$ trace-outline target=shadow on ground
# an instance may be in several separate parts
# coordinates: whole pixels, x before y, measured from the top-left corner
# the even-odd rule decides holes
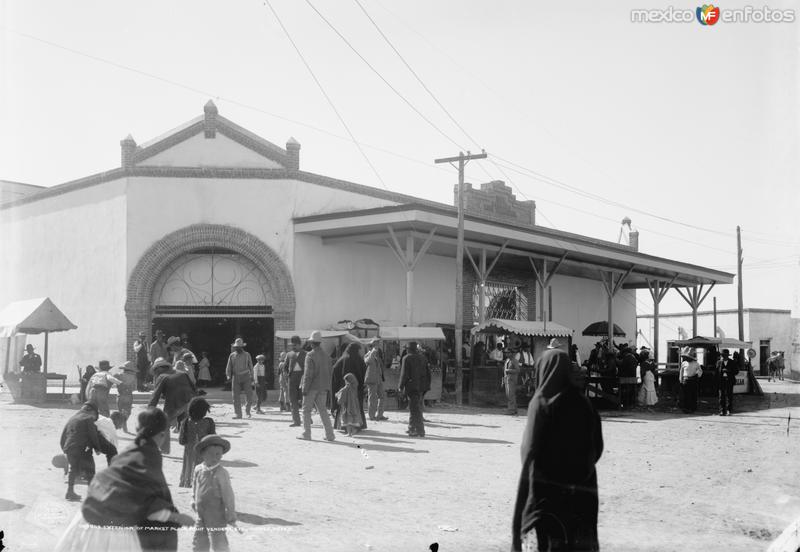
[[[0,498],[0,512],[3,512],[16,510],[26,507],[22,504],[20,504],[10,500]]]
[[[238,512],[236,514],[238,521],[249,524],[262,526],[263,525],[294,526],[302,525],[301,523],[282,519],[280,518],[269,518],[254,514]]]
[[[236,468],[241,468],[258,467],[259,465],[255,463],[249,461],[243,460],[222,460],[221,465],[225,467]]]

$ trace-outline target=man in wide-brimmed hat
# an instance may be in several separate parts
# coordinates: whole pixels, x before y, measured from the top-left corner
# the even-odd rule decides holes
[[[693,413],[697,409],[699,381],[703,371],[698,362],[695,354],[693,350],[686,348],[681,353],[681,365],[679,373],[679,381],[681,385],[681,407],[684,413]]]
[[[297,427],[301,426],[300,407],[302,400],[302,395],[301,384],[304,371],[306,352],[302,346],[303,344],[301,339],[297,334],[290,338],[291,350],[287,352],[285,360],[285,370],[288,371],[288,393],[292,416],[292,422],[289,427]]]
[[[302,375],[301,386],[303,397],[303,434],[298,439],[311,440],[311,415],[313,407],[316,406],[321,418],[325,433],[325,439],[332,442],[335,438],[332,423],[326,405],[327,395],[331,391],[332,369],[330,356],[321,348],[322,336],[320,331],[316,330],[310,333],[309,341],[313,349],[306,355],[303,377]]]
[[[226,368],[226,377],[231,383],[231,388],[233,396],[233,402],[235,413],[235,418],[242,419],[241,400],[240,396],[243,392],[246,396],[246,413],[248,418],[251,417],[251,410],[253,399],[252,387],[254,382],[253,371],[253,363],[250,354],[243,349],[246,345],[242,338],[237,337],[232,345],[233,351],[229,357]]]
[[[20,364],[23,373],[37,372],[41,371],[42,361],[40,355],[34,352],[34,348],[32,344],[27,344],[26,349],[26,354],[21,358]]]
[[[732,414],[733,393],[736,377],[739,372],[739,367],[737,362],[730,358],[730,351],[724,348],[721,353],[721,357],[717,362],[716,367],[717,371],[716,378],[718,388],[719,402],[719,414],[723,416]]]
[[[165,334],[161,329],[155,331],[155,338],[150,346],[148,355],[151,363],[155,363],[156,359],[162,359],[166,360],[169,359],[169,349],[165,340]],[[150,370],[150,372],[153,377],[153,382],[155,382],[155,366],[153,365]]]
[[[367,388],[368,402],[368,414],[370,420],[385,420],[389,419],[384,415],[384,366],[380,348],[380,339],[376,337],[371,340],[369,344],[369,349],[365,357],[366,369],[364,381]]]

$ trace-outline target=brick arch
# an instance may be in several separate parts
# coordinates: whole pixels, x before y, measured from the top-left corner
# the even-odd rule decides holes
[[[254,235],[232,226],[209,224],[196,224],[172,232],[156,242],[144,253],[133,270],[128,283],[125,309],[127,320],[127,341],[130,345],[137,337],[139,330],[149,335],[150,331],[152,298],[156,282],[168,265],[180,256],[202,248],[221,248],[240,254],[252,261],[263,273],[269,281],[277,304],[273,305],[274,330],[290,330],[294,328],[295,310],[295,293],[292,279],[287,266],[275,251]]]

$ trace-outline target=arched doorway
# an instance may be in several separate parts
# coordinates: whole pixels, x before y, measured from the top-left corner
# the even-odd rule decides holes
[[[295,306],[293,284],[286,265],[275,252],[255,236],[234,227],[219,225],[198,224],[173,232],[157,242],[141,257],[130,278],[126,306],[129,345],[142,330],[151,338],[155,329],[162,329],[168,336],[186,334],[196,354],[207,351],[217,373],[224,377],[224,369],[231,342],[241,336],[248,344],[247,350],[254,356],[261,352],[268,358],[268,375],[277,355],[273,331],[293,329]]]

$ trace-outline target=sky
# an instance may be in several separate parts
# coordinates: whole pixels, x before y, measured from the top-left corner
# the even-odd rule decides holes
[[[616,242],[622,217],[629,216],[640,233],[640,251],[730,272],[736,272],[736,226],[742,226],[745,307],[791,308],[800,276],[800,196],[798,184],[798,82],[799,23],[633,23],[631,9],[663,9],[670,4],[651,1],[602,3],[578,0],[567,3],[520,1],[269,0],[137,2],[0,0],[0,179],[50,186],[120,166],[119,141],[130,133],[141,144],[201,114],[204,103],[213,98],[223,116],[282,147],[291,136],[302,144],[300,169],[452,204],[456,170],[433,159],[486,149],[488,160],[469,163],[465,179],[474,184],[503,179],[519,198],[537,201],[537,224]],[[736,285],[715,287],[703,309],[716,295],[719,309],[736,308]],[[661,304],[661,313],[689,310],[676,292],[670,292]],[[756,6],[800,12],[797,2],[772,2]],[[649,294],[641,291],[636,303],[643,314],[653,312]],[[749,2],[724,3],[722,10],[741,8]],[[697,4],[674,2],[674,8],[695,10]]]

